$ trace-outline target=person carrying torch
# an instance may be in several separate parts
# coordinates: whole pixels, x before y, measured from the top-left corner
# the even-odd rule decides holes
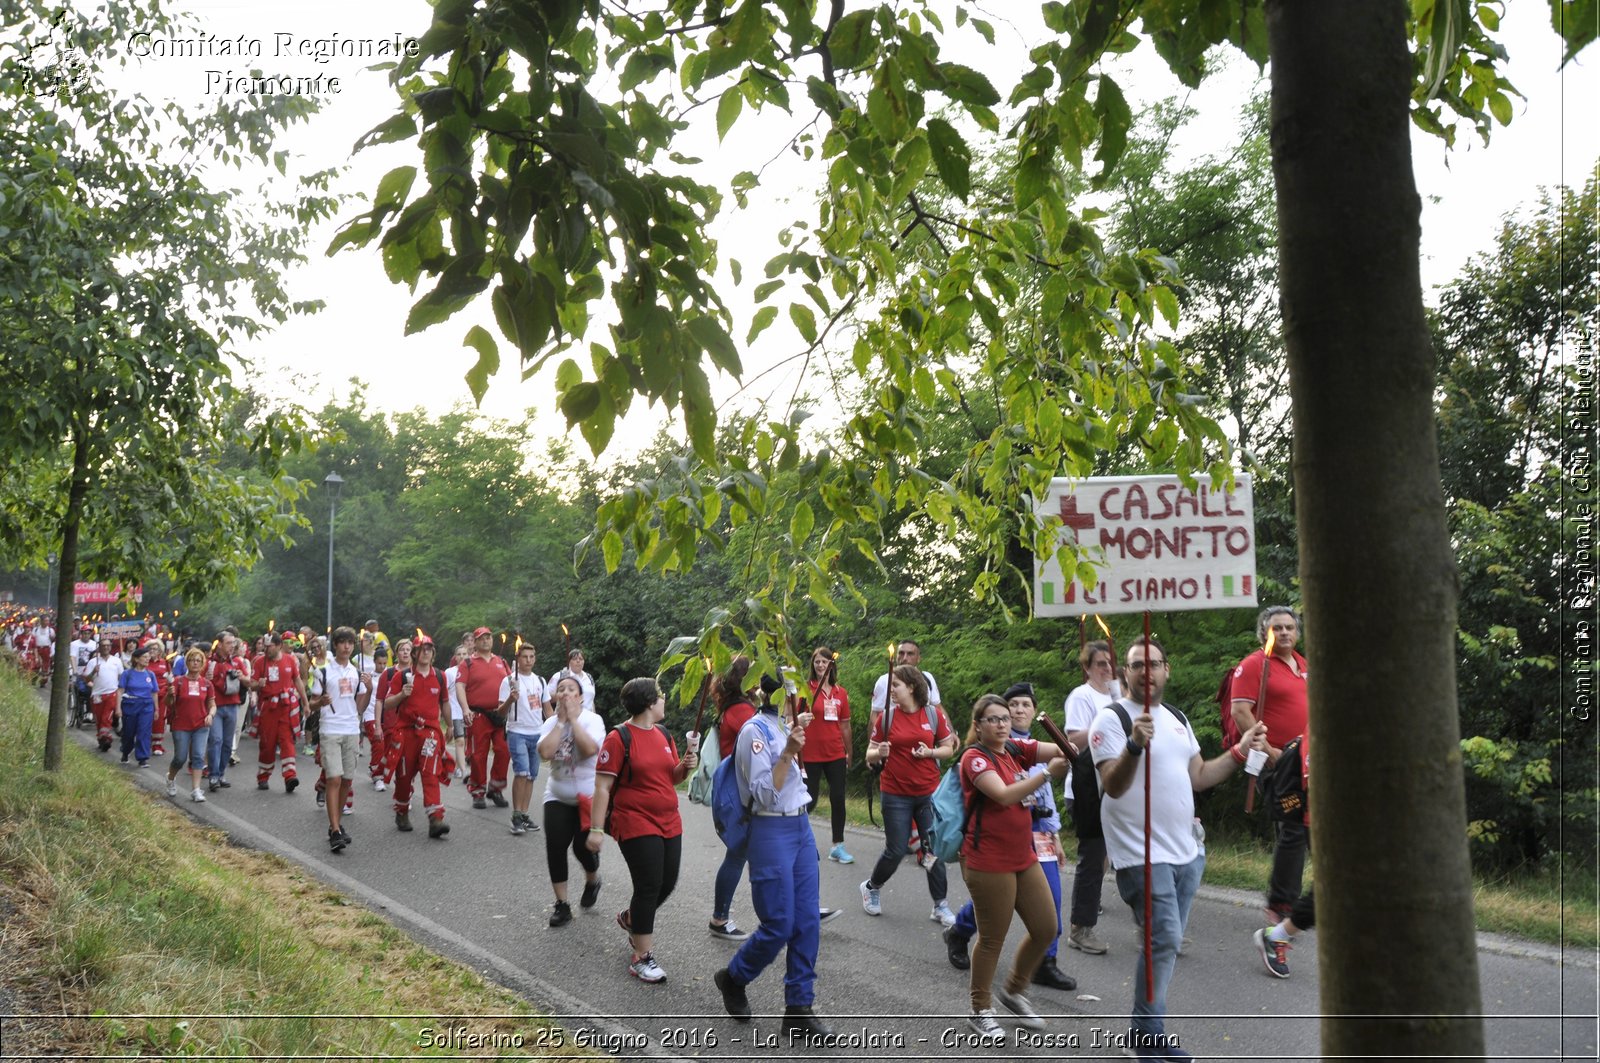
[[[1206,863],[1193,834],[1194,793],[1213,787],[1235,771],[1251,749],[1266,749],[1266,725],[1253,722],[1234,748],[1209,761],[1203,761],[1194,731],[1181,711],[1160,701],[1172,674],[1164,647],[1147,636],[1134,641],[1125,658],[1130,695],[1099,710],[1089,730],[1089,744],[1102,786],[1102,824],[1120,895],[1141,922],[1149,905],[1149,957],[1142,950],[1137,961],[1131,1028],[1126,1044],[1141,1060],[1186,1060],[1192,1058],[1164,1028],[1166,994],[1187,920]]]
[[[1257,621],[1257,635],[1264,648],[1245,657],[1233,671],[1230,704],[1232,721],[1241,735],[1257,720],[1266,724],[1269,741],[1266,750],[1268,768],[1275,763],[1283,747],[1308,731],[1307,662],[1295,650],[1299,634],[1299,619],[1289,606],[1279,605],[1262,609]],[[1277,823],[1273,862],[1266,905],[1270,923],[1286,918],[1302,890],[1304,865],[1309,843],[1309,831],[1301,823]],[[1246,810],[1253,810],[1255,782],[1251,778]]]

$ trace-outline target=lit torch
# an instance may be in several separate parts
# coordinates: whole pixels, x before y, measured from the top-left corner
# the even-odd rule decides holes
[[[1257,699],[1253,711],[1253,722],[1260,723],[1263,713],[1271,662],[1275,648],[1275,631],[1269,630],[1265,645]],[[1257,775],[1248,775],[1245,811],[1251,814],[1254,810],[1254,801],[1257,785]]]
[[[1108,626],[1102,618],[1097,614],[1094,619],[1104,634],[1108,645],[1108,649],[1111,659],[1114,676],[1117,668],[1118,659],[1115,650],[1115,645],[1114,638]]]
[[[563,633],[564,651],[569,660],[571,648],[570,643],[570,634],[567,626],[562,622],[561,627]]]

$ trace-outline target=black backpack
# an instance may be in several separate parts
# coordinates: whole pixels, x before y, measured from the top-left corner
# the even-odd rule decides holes
[[[1260,780],[1263,801],[1273,821],[1298,824],[1302,824],[1308,808],[1308,799],[1302,770],[1301,755],[1303,736],[1297,736],[1283,747],[1277,760],[1271,768],[1262,773]]]
[[[632,775],[630,762],[631,758],[632,727],[625,723],[616,728],[622,748],[622,757],[613,786],[611,799],[608,803],[603,829],[607,835],[612,834],[612,818],[616,803],[616,791],[618,786],[622,784],[624,777],[623,772],[627,771],[627,778],[631,780]],[[676,746],[671,734],[664,726],[658,724],[652,729],[661,733],[676,756]]]
[[[1102,838],[1100,791],[1098,772],[1093,760],[1090,744],[1086,741],[1073,766],[1073,802],[1072,817],[1079,838]],[[1118,698],[1110,704],[1121,724],[1125,735],[1131,734],[1132,718]],[[1184,713],[1170,704],[1162,703],[1162,707],[1173,713],[1187,728],[1188,722]]]

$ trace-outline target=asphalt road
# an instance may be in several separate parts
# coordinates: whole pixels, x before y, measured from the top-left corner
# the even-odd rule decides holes
[[[1126,1030],[1139,937],[1108,876],[1100,933],[1112,946],[1108,955],[1089,956],[1061,947],[1059,963],[1080,985],[1072,994],[1034,987],[1031,1000],[1049,1022],[1044,1035],[1029,1034],[1001,1018],[1010,1038],[1003,1052],[966,1041],[967,975],[949,966],[921,871],[908,861],[884,889],[882,917],[862,913],[857,888],[881,846],[881,835],[852,829],[846,844],[858,861],[850,867],[822,861],[822,903],[846,910],[822,930],[816,1007],[844,1038],[836,1048],[809,1050],[779,1040],[777,1016],[782,1012],[782,961],[749,988],[756,1021],[744,1027],[726,1017],[711,978],[737,946],[707,935],[712,883],[722,852],[707,809],[681,801],[686,830],[680,888],[658,916],[655,953],[669,978],[652,987],[627,976],[628,942],[612,920],[631,892],[625,866],[609,838],[601,860],[605,886],[597,906],[556,931],[546,925],[551,902],[542,833],[510,836],[507,810],[473,811],[462,782],[445,790],[450,836],[429,840],[419,803],[414,805],[415,833],[396,832],[389,797],[373,791],[362,767],[349,848],[336,856],[326,849],[326,821],[310,790],[318,769],[302,756],[300,790],[288,796],[277,779],[266,793],[254,788],[254,742],[245,740],[228,789],[194,805],[181,787],[175,804],[244,845],[280,854],[431,946],[518,992],[563,1023],[565,1043],[608,1047],[622,1058],[777,1059],[824,1055],[840,1059],[1119,1058],[1108,1038]],[[1319,1054],[1317,934],[1303,933],[1290,957],[1293,977],[1282,981],[1266,974],[1250,940],[1259,920],[1258,897],[1204,886],[1190,922],[1193,946],[1180,962],[1170,991],[1168,1028],[1190,1052],[1207,1059],[1308,1059]],[[1479,960],[1490,1059],[1596,1059],[1596,957],[1483,934]],[[148,770],[127,770],[128,781],[160,794],[167,762],[157,758]],[[734,919],[748,928],[755,923],[745,880],[735,903]],[[951,907],[967,899],[957,867],[951,867]],[[825,821],[813,820],[824,853],[829,842]],[[1016,924],[1000,970],[1005,971],[1020,926]],[[90,732],[73,732],[81,744],[93,746]]]

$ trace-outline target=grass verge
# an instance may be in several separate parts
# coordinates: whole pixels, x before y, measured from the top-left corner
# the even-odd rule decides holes
[[[536,1048],[557,1039],[539,1033],[551,1025],[512,993],[412,942],[405,934],[279,858],[231,846],[223,833],[202,827],[165,802],[135,788],[69,740],[63,770],[47,774],[40,767],[46,721],[31,690],[8,669],[0,669],[0,951],[0,998],[12,997],[20,1018],[7,1021],[8,1054],[16,1036],[38,1054],[159,1055],[166,1059],[220,1055],[266,1058],[328,1055],[372,1059],[501,1055],[519,1059],[572,1050]],[[464,1028],[476,1043],[433,1044],[428,1029]]]
[[[1475,875],[1474,902],[1478,930],[1509,934],[1548,944],[1564,944],[1570,948],[1593,949],[1600,945],[1600,908],[1592,890],[1577,889],[1569,882],[1565,890],[1553,874],[1502,877],[1494,880]],[[1271,852],[1261,841],[1213,832],[1206,839],[1207,859],[1205,884],[1263,892],[1271,870]],[[865,797],[852,794],[847,801],[847,822],[871,829]],[[1071,861],[1076,859],[1076,844],[1069,826],[1062,839]],[[875,813],[881,830],[882,816],[875,799]],[[1308,858],[1308,881],[1312,864]]]

